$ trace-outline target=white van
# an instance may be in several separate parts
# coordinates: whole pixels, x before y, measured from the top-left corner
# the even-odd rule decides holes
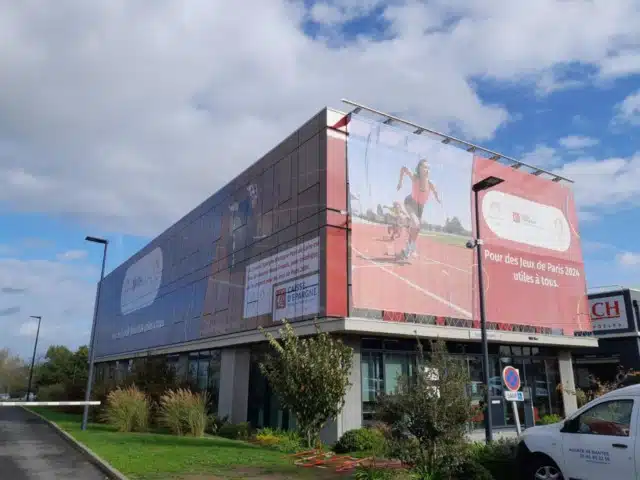
[[[629,480],[640,479],[640,385],[634,385],[610,392],[588,403],[561,423],[529,428],[522,433],[518,447],[518,464],[523,470],[521,477],[526,480]]]

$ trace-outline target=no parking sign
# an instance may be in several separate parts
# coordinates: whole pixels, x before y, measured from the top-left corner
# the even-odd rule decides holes
[[[521,432],[520,422],[518,410],[515,403],[524,401],[524,394],[520,391],[521,383],[519,372],[517,369],[512,366],[506,366],[502,372],[502,376],[503,382],[507,390],[504,393],[505,400],[510,401],[512,404],[514,418],[516,425],[517,436],[520,436]]]
[[[519,372],[518,370],[511,366],[508,366],[503,369],[502,377],[505,387],[509,390],[513,392],[520,390],[521,384]]]

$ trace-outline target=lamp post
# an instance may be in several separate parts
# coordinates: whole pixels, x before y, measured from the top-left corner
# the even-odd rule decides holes
[[[33,353],[29,376],[28,385],[27,389],[26,400],[29,401],[30,399],[32,384],[34,366],[39,336],[41,322],[42,316],[30,316],[30,318],[38,320],[38,324]]]
[[[476,249],[477,257],[478,293],[479,302],[483,363],[485,394],[485,410],[484,414],[485,422],[485,434],[487,443],[491,443],[493,439],[492,427],[491,396],[490,387],[488,342],[486,322],[483,273],[482,260],[482,241],[480,231],[480,219],[479,192],[489,189],[503,182],[503,179],[493,176],[489,176],[473,185],[475,217],[476,235],[475,239],[467,244],[468,247]]]
[[[89,348],[89,362],[87,383],[85,395],[85,402],[90,402],[93,376],[95,353],[95,333],[100,297],[101,288],[104,277],[106,259],[107,255],[108,241],[104,239],[90,236],[85,237],[86,241],[103,245],[103,254],[100,280],[97,286],[96,298],[95,302]],[[81,429],[86,431],[88,419],[89,404],[85,403],[83,413]]]

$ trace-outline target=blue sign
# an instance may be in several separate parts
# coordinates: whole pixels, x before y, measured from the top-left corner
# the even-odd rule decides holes
[[[521,391],[505,391],[504,393],[504,397],[506,401],[519,402],[523,402],[524,400],[524,393]]]
[[[511,366],[508,366],[503,369],[502,375],[503,381],[507,389],[514,392],[519,390],[521,386],[520,376],[518,370]]]

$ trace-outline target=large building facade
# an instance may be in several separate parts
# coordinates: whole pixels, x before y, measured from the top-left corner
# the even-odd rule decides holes
[[[507,163],[496,154],[484,155],[481,149],[360,107],[347,114],[326,108],[104,279],[96,324],[97,381],[123,377],[136,359],[159,358],[174,365],[178,374],[213,394],[219,415],[228,415],[232,422],[250,421],[254,426],[291,427],[294,421],[281,407],[257,367],[266,347],[260,327],[276,331],[284,318],[302,335],[314,333],[314,323],[344,339],[354,349],[354,366],[344,411],[323,433],[330,440],[371,420],[376,393],[393,391],[399,374],[410,374],[415,366],[416,339],[444,338],[452,354],[461,356],[468,366],[471,379],[469,393],[475,403],[481,399],[482,371],[475,250],[465,246],[479,232],[483,240],[485,295],[489,331],[492,405],[496,427],[514,425],[503,398],[500,373],[509,364],[520,369],[526,396],[521,415],[531,424],[541,414],[570,412],[575,406],[572,350],[597,346],[591,332],[577,223],[571,191],[560,178],[516,162]],[[500,177],[503,184],[474,196],[471,186],[488,176]],[[482,218],[475,222],[475,200]]]

